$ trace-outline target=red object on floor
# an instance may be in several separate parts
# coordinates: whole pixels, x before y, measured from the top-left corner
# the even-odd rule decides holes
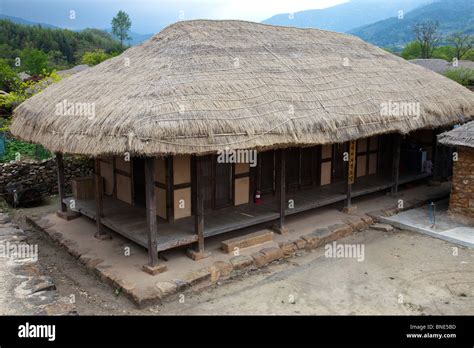
[[[255,193],[254,203],[257,204],[261,204],[261,194],[259,190],[258,189]]]

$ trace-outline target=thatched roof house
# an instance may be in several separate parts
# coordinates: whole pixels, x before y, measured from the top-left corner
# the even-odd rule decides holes
[[[444,145],[453,146],[462,146],[474,148],[474,121],[465,124],[450,131],[438,135],[438,142]]]
[[[459,60],[456,67],[453,64],[453,62],[449,62],[445,60],[441,59],[431,58],[433,59],[415,59],[409,60],[409,62],[423,67],[441,74],[444,74],[446,71],[455,69],[460,68],[474,69],[474,62],[466,60]]]
[[[17,108],[11,130],[13,134],[27,141],[41,144],[52,151],[90,155],[131,153],[146,155],[177,154],[201,154],[215,152],[225,146],[232,148],[268,148],[338,142],[389,132],[406,133],[416,129],[456,123],[462,115],[466,120],[474,115],[474,94],[449,79],[421,68],[352,36],[328,31],[273,26],[241,21],[221,21],[195,20],[173,24],[139,46],[130,48],[121,55],[63,80],[23,103]],[[420,117],[381,116],[381,102],[419,102],[422,108]],[[80,116],[82,109],[88,107],[90,112]]]
[[[60,215],[67,218],[71,209],[96,220],[97,234],[102,239],[105,226],[148,249],[150,262],[145,271],[154,274],[161,270],[156,253],[195,243],[198,249],[188,253],[196,260],[205,256],[204,238],[263,223],[275,222],[276,232],[286,233],[285,216],[340,202],[351,212],[351,198],[390,189],[395,195],[400,185],[434,176],[432,168],[449,168],[439,157],[434,136],[439,129],[474,117],[474,94],[455,82],[404,60],[353,36],[326,31],[273,26],[240,21],[217,21],[198,20],[177,23],[168,27],[143,44],[129,49],[120,55],[53,85],[23,103],[16,109],[11,130],[13,134],[27,141],[39,143],[57,154]],[[95,178],[73,179],[73,198],[65,197],[62,152],[95,156]],[[220,156],[227,149],[250,149],[242,161]],[[287,194],[295,204],[288,207]]]
[[[449,203],[449,211],[455,217],[474,226],[474,182],[472,174],[474,169],[474,120],[450,131],[438,135],[438,142],[448,146],[456,147],[456,152],[453,163],[452,188]]]

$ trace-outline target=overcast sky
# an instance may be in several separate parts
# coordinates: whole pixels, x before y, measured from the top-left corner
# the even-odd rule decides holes
[[[127,12],[132,20],[132,31],[143,33],[153,33],[158,31],[164,26],[179,20],[181,16],[187,19],[205,18],[210,19],[241,19],[253,21],[261,21],[279,13],[288,13],[311,9],[320,9],[349,1],[347,0],[188,0],[184,1],[168,0],[50,0],[0,0],[0,13],[25,19],[36,22],[41,22],[71,29],[79,29],[87,27],[109,28],[112,17],[121,9]],[[71,10],[75,10],[75,18],[71,20],[69,14]]]

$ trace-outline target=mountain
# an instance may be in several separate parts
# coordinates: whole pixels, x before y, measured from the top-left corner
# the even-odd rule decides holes
[[[316,28],[334,31],[346,32],[352,29],[392,17],[397,16],[401,9],[404,13],[431,2],[432,0],[352,0],[348,2],[328,8],[315,10],[308,10],[294,13],[292,20],[289,14],[279,14],[263,21],[263,23],[278,25],[291,26],[303,28]]]
[[[444,36],[457,31],[474,34],[474,0],[442,0],[424,6],[423,6],[405,14],[404,18],[400,20],[397,18],[390,18],[349,31],[349,33],[358,36],[366,41],[382,47],[400,47],[415,39],[413,28],[414,24],[428,20],[434,20],[440,23],[439,32]]]
[[[44,28],[60,28],[53,25],[48,24],[44,23],[39,23],[26,20],[22,18],[0,14],[0,20],[5,20],[3,19],[9,20],[14,23],[19,24],[31,26],[35,26],[39,25]]]

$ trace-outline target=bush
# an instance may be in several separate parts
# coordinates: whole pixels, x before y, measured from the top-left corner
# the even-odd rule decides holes
[[[464,86],[467,86],[474,85],[474,69],[462,68],[458,68],[456,69],[448,70],[445,74],[447,77],[459,83]]]
[[[97,49],[97,50],[89,52],[85,52],[83,56],[82,57],[81,62],[82,64],[86,64],[90,66],[94,66],[112,57],[111,55],[107,54],[104,50],[100,49]]]

